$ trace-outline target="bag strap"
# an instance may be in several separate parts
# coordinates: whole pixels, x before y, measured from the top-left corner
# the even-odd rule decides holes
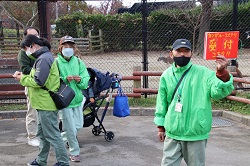
[[[42,89],[46,90],[50,93],[54,93],[54,92],[50,90],[45,86],[43,86]],[[58,62],[58,60],[56,58],[55,61],[56,61],[59,74],[59,78],[60,77],[60,73],[58,65],[59,65]],[[61,81],[62,81],[61,77],[60,80]]]
[[[120,96],[124,96],[124,93],[121,87],[120,85],[117,91],[117,95]]]
[[[169,103],[171,103],[177,90],[183,79],[192,66],[192,64],[183,74],[176,86],[172,95],[171,102]]]

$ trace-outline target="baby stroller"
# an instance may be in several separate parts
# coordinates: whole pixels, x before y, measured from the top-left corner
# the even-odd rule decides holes
[[[90,76],[89,87],[88,89],[83,91],[84,96],[86,97],[86,101],[84,106],[83,109],[84,119],[84,123],[83,127],[88,127],[92,125],[93,127],[92,131],[93,135],[97,136],[101,134],[102,133],[104,133],[105,140],[109,142],[113,140],[115,134],[111,131],[106,131],[105,127],[103,125],[103,121],[107,111],[110,103],[112,99],[112,94],[113,90],[119,87],[119,84],[121,80],[121,76],[115,73],[110,74],[109,72],[103,73],[96,69],[92,68],[87,68],[88,71]],[[106,105],[105,103],[104,109],[100,118],[98,116],[98,112],[100,108],[104,102],[105,99],[106,101]],[[94,103],[90,102],[90,97],[94,97]],[[93,91],[93,96],[88,95],[90,94],[89,90]],[[94,125],[95,119],[98,121],[98,125]],[[102,95],[101,92],[105,92]]]

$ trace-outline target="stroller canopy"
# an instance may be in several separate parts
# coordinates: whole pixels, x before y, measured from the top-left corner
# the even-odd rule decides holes
[[[100,71],[94,68],[87,68],[88,71],[90,76],[90,81],[92,82],[94,94],[99,94],[103,91],[109,89],[112,83],[112,82],[111,78],[109,74],[110,74],[109,72],[103,73]]]

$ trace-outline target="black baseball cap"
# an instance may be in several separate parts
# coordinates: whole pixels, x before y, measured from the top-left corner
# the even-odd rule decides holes
[[[186,39],[177,39],[173,44],[172,46],[173,50],[176,50],[183,47],[186,48],[190,49],[191,51],[192,49],[192,47],[190,41]]]

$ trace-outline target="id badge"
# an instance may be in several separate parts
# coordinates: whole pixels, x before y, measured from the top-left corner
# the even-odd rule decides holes
[[[182,107],[183,105],[179,102],[177,102],[175,107],[175,111],[178,112],[182,112]]]

